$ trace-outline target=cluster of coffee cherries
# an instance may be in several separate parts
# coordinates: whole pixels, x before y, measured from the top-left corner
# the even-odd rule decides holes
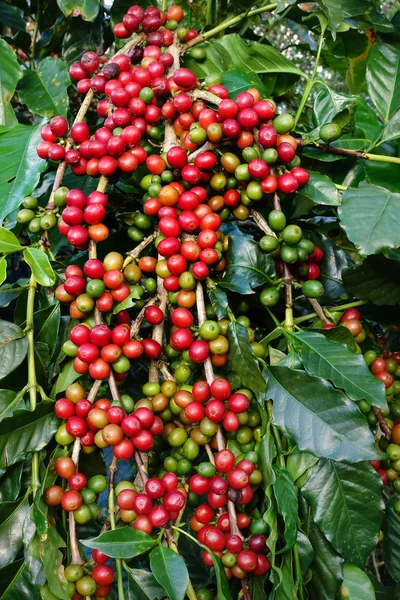
[[[22,225],[28,225],[28,231],[35,234],[40,233],[43,231],[49,231],[55,227],[57,223],[56,217],[52,212],[47,213],[44,208],[39,206],[37,197],[32,196],[27,196],[22,201],[20,210],[17,212],[16,221]]]
[[[277,235],[266,235],[262,237],[259,243],[261,250],[272,255],[276,262],[276,269],[279,274],[284,275],[284,264],[296,265],[294,275],[302,279],[306,279],[301,286],[302,292],[306,297],[313,298],[321,297],[324,293],[324,288],[321,282],[317,280],[320,275],[320,269],[318,265],[323,259],[323,251],[311,241],[304,237],[302,229],[297,225],[286,225],[286,218],[282,210],[272,210],[268,216],[268,221],[271,228]],[[263,288],[260,294],[260,300],[263,305],[269,307],[274,306],[280,299],[279,289],[284,285],[282,281],[276,286]]]
[[[348,329],[352,335],[357,345],[365,341],[367,333],[362,323],[361,319],[361,315],[359,311],[355,308],[349,308],[342,313],[339,320],[339,325]],[[322,327],[328,330],[336,327],[334,324],[327,324]]]
[[[132,458],[135,449],[144,452],[148,452],[154,447],[154,437],[161,433],[163,429],[163,421],[146,407],[137,403],[135,409],[128,413],[125,408],[134,408],[126,404],[119,402],[111,402],[106,398],[101,398],[93,403],[86,399],[84,389],[80,384],[76,383],[68,387],[65,397],[60,398],[56,401],[54,409],[57,416],[65,421],[60,427],[57,433],[61,439],[64,433],[70,437],[63,439],[67,444],[71,443],[75,438],[79,438],[82,446],[87,449],[87,454],[98,448],[102,449],[111,446],[114,454],[118,459],[127,460]]]
[[[96,502],[99,494],[106,489],[107,484],[105,476],[100,475],[96,475],[89,479],[82,473],[77,471],[75,462],[69,456],[62,456],[57,459],[54,466],[55,471],[61,480],[65,480],[67,485],[65,489],[59,485],[52,485],[45,489],[44,494],[44,500],[48,506],[56,506],[60,505],[66,512],[73,512],[75,520],[80,524],[84,524],[93,519],[99,518],[99,509]],[[66,401],[70,402],[66,399],[62,399],[60,406]]]
[[[185,487],[179,485],[179,480],[177,475],[172,473],[165,473],[160,477],[152,477],[146,481],[144,489],[142,493],[137,492],[134,485],[128,481],[122,482],[116,487],[117,503],[120,509],[119,517],[123,522],[132,524],[133,528],[151,534],[155,528],[163,528],[171,521],[176,520],[186,504],[187,494]]]
[[[148,36],[162,28],[165,37],[163,46],[168,46],[172,44],[173,40],[173,35],[171,32],[176,30],[184,16],[184,12],[180,6],[173,5],[165,12],[153,6],[148,7],[144,11],[138,4],[130,7],[124,16],[121,23],[117,23],[114,27],[114,35],[118,38],[125,39],[130,37],[134,33],[142,31],[148,35]]]
[[[110,558],[105,554],[98,550],[93,550],[92,555],[92,559],[96,565],[90,569],[77,564],[69,564],[64,571],[65,578],[68,583],[68,592],[70,597],[74,600],[83,597],[87,597],[104,598],[109,597],[111,590],[111,586],[115,577],[115,573],[112,567],[106,564]]]

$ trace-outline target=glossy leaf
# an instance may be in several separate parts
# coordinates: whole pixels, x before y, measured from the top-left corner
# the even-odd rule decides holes
[[[2,379],[17,368],[21,364],[25,357],[27,352],[27,339],[22,329],[16,325],[6,321],[0,320],[0,379]]]
[[[10,390],[6,390],[2,389],[4,390],[0,390],[0,421],[8,417],[12,416],[13,413],[24,401],[23,397],[19,396],[14,391]]]
[[[280,566],[281,572],[281,579],[279,583],[275,583],[274,587],[275,595],[276,600],[293,600],[296,598],[296,594],[294,581],[292,553],[287,551],[283,556],[283,560]]]
[[[319,459],[313,455],[307,452],[295,452],[288,455],[286,463],[287,470],[289,471],[295,483],[299,486],[299,480],[302,480],[305,473],[310,471]]]
[[[122,310],[126,310],[132,308],[135,304],[135,300],[139,300],[140,298],[139,294],[137,290],[138,289],[134,289],[128,297],[124,300],[113,307],[113,314],[116,314]]]
[[[190,54],[186,54],[184,58],[184,66],[192,70],[200,80],[205,78],[208,75],[219,71],[224,73],[232,67],[232,61],[230,56],[226,49],[212,40],[204,48],[206,55],[205,61],[199,62],[190,57]]]
[[[273,486],[278,512],[284,518],[285,528],[284,534],[286,542],[285,550],[293,547],[296,542],[297,534],[298,502],[298,491],[294,483],[290,473],[287,469],[276,465],[274,468],[276,479]]]
[[[223,565],[221,559],[214,552],[210,552],[211,557],[213,561],[215,571],[215,575],[217,583],[217,588],[218,600],[232,600],[232,598],[229,585]]]
[[[345,564],[343,568],[344,578],[340,591],[340,600],[375,600],[375,593],[373,585],[368,576],[362,569],[350,564]]]
[[[0,253],[10,253],[21,250],[22,248],[18,239],[12,232],[4,227],[0,227]]]
[[[275,264],[271,256],[261,251],[257,242],[248,238],[233,235],[229,237],[229,243],[227,255],[227,264],[223,278],[220,282],[220,286],[231,291],[243,294],[250,294],[254,293],[254,289],[271,281],[275,274]]]
[[[337,30],[344,19],[344,16],[342,8],[342,2],[339,0],[317,0],[317,3],[323,11],[327,18],[333,38],[335,39]]]
[[[112,531],[107,531],[95,538],[86,539],[82,539],[81,543],[87,547],[100,550],[112,558],[121,558],[125,559],[134,557],[144,553],[154,546],[155,541],[147,534],[129,527],[124,527],[120,529]]]
[[[61,313],[59,302],[53,304],[34,313],[34,328],[35,340],[43,343],[47,345],[52,355],[57,344],[61,319]]]
[[[78,379],[80,375],[76,372],[73,366],[73,359],[72,359],[64,363],[62,369],[58,376],[52,391],[52,396],[57,394],[65,390],[72,383]]]
[[[266,96],[267,93],[264,85],[261,79],[254,73],[247,73],[242,70],[234,68],[223,74],[223,85],[228,89],[230,98],[235,98],[241,92],[246,91],[249,87],[254,88],[260,91],[262,97]]]
[[[0,261],[0,285],[4,282],[7,276],[7,262],[5,258],[1,256]]]
[[[43,402],[38,405],[34,411],[23,410],[19,410],[14,413],[12,417],[3,420],[0,424],[0,468],[6,467],[15,463],[23,459],[30,451],[38,451],[45,447],[52,438],[57,429],[59,424],[59,420],[54,413],[53,403],[49,402]]]
[[[4,2],[0,2],[0,21],[12,29],[14,32],[19,31],[26,31],[26,23],[24,19],[23,11],[15,6],[10,6]]]
[[[237,34],[228,34],[219,39],[217,43],[222,46],[229,52],[234,66],[247,72],[264,73],[286,73],[298,76],[304,76],[304,73],[299,69],[289,60],[273,47],[258,43],[248,44]]]
[[[330,178],[326,175],[315,172],[309,171],[310,179],[306,185],[298,190],[299,195],[310,199],[314,203],[319,205],[338,206],[340,205],[340,199],[338,191]]]
[[[291,334],[294,346],[306,370],[310,375],[324,378],[329,380],[338,388],[343,389],[349,398],[355,401],[366,399],[370,404],[383,409],[387,407],[385,389],[383,383],[375,378],[370,372],[362,355],[350,351],[346,345],[330,342],[325,336],[318,332],[309,330]]]
[[[32,582],[32,578],[23,560],[20,560],[0,570],[0,587],[1,593],[0,600],[20,600],[23,598],[28,598],[31,600],[41,600],[41,595],[38,587]]]
[[[302,489],[302,493],[311,507],[313,518],[316,523],[335,549],[348,562],[363,568],[367,559],[377,542],[383,515],[383,503],[381,493],[382,485],[379,476],[370,464],[366,462],[353,465],[326,460],[321,460],[315,467],[308,481]],[[364,510],[368,505],[368,511]]]
[[[305,372],[277,366],[268,368],[267,397],[273,399],[274,407],[274,422],[294,440],[300,450],[308,451],[320,457],[356,462],[380,458],[380,453],[376,450],[373,437],[365,418],[360,412],[357,406],[341,392],[336,390],[326,381],[318,377],[311,377]]]
[[[50,117],[57,115],[67,116],[67,111],[69,99],[67,93],[67,89],[71,82],[68,72],[68,67],[64,61],[56,57],[47,57],[39,63],[37,70],[26,70],[18,86],[18,91],[21,101],[27,105],[31,112],[46,117]]]
[[[297,535],[297,541],[296,541],[299,554],[299,557],[302,573],[304,577],[310,567],[315,555],[314,550],[310,541],[306,535],[302,531],[298,530]]]
[[[398,139],[400,136],[400,110],[397,110],[390,119],[384,129],[382,133],[382,137],[379,144],[389,141]]]
[[[57,0],[57,4],[66,17],[72,16],[73,17],[80,17],[84,20],[90,21],[94,21],[99,11],[99,0]]]
[[[400,194],[395,194],[384,188],[379,186],[362,183],[358,188],[349,188],[343,193],[342,204],[338,211],[341,225],[348,237],[356,246],[362,255],[375,254],[394,247],[400,243],[400,225],[397,220],[398,208],[400,200]],[[362,218],[362,227],[360,222]]]
[[[43,564],[49,590],[53,594],[60,600],[69,600],[68,583],[64,574],[63,555],[59,548],[65,548],[66,544],[54,526],[48,529],[47,534],[41,537],[37,550],[42,563]]]
[[[158,582],[166,591],[170,600],[184,600],[189,583],[189,575],[184,561],[182,557],[171,549],[163,546],[158,546],[152,550],[150,557],[150,568],[155,578]]]
[[[27,512],[29,511],[29,504],[27,498],[23,498],[14,502],[6,502],[1,504],[0,511],[0,535],[2,540],[7,540],[7,542],[0,545],[0,568],[10,564],[17,556],[23,544],[23,526]]]
[[[386,506],[385,518],[382,526],[384,537],[382,544],[383,554],[385,565],[394,581],[398,583],[400,582],[400,514],[394,509],[394,505],[397,500],[397,496],[392,496]]]
[[[396,261],[388,259],[382,255],[368,257],[363,263],[346,270],[343,275],[343,280],[344,284],[351,294],[357,298],[363,300],[367,300],[378,306],[390,305],[392,306],[397,305],[400,301],[400,264]]]
[[[265,391],[266,385],[264,379],[258,366],[258,363],[250,345],[248,331],[243,325],[235,321],[230,323],[228,330],[228,335],[229,347],[228,358],[231,369],[240,377],[243,386],[250,388],[256,395],[261,394]]]
[[[25,260],[29,265],[36,280],[41,285],[47,287],[54,285],[56,278],[55,274],[51,266],[47,255],[38,248],[28,248],[24,250],[23,255]]]
[[[1,89],[0,108],[0,126],[11,127],[17,122],[11,102],[13,96],[16,88],[17,83],[21,73],[16,54],[5,40],[1,39],[0,42],[0,85]]]
[[[348,348],[348,349],[354,353],[357,352],[357,346],[351,333],[346,327],[334,327],[336,328],[326,330],[320,329],[319,332],[327,338],[330,342],[340,344],[345,344]]]
[[[98,17],[93,23],[88,21],[79,21],[79,28],[74,25],[75,21],[70,19],[68,29],[65,34],[62,41],[62,56],[69,66],[73,62],[79,62],[83,52],[90,50],[100,53],[104,43],[103,32],[101,18]],[[82,184],[79,185],[80,189],[82,189]]]
[[[131,568],[124,563],[124,568],[128,575],[128,600],[161,600],[165,594],[164,590],[157,582],[153,574],[149,571],[143,569]]]
[[[208,296],[211,303],[213,309],[218,319],[222,319],[227,315],[228,301],[227,294],[221,289],[215,285],[214,285],[207,288]]]
[[[334,550],[329,542],[314,523],[312,522],[308,533],[310,541],[314,551],[314,558],[311,564],[312,577],[307,586],[310,600],[332,600],[340,586],[343,579],[343,559]]]
[[[393,114],[397,111],[400,106],[400,50],[397,46],[389,44],[379,40],[370,51],[368,57],[366,78],[369,94],[375,106],[378,110],[386,123]]]
[[[43,125],[30,126],[17,124],[13,128],[0,131],[0,184],[2,191],[2,201],[0,205],[0,222],[20,205],[22,199],[30,194],[35,188],[39,180],[40,174],[46,167],[46,162],[38,157],[36,147],[41,140],[40,132]]]

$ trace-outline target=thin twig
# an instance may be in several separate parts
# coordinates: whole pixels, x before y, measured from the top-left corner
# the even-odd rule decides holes
[[[131,251],[128,254],[128,256],[123,265],[124,268],[139,256],[142,250],[146,247],[157,237],[158,233],[158,231],[154,231],[152,234],[143,239],[143,241],[136,247]]]
[[[314,311],[321,321],[325,324],[332,324],[332,323],[326,315],[323,309],[317,300],[312,298],[307,298],[312,307],[313,307]]]
[[[392,431],[385,419],[381,413],[378,407],[374,406],[373,405],[373,410],[377,418],[381,428],[386,438],[390,440]]]

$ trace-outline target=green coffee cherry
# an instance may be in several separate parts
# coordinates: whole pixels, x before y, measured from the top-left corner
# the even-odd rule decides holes
[[[301,241],[302,237],[302,232],[301,228],[297,225],[289,225],[283,230],[282,234],[282,238],[283,242],[289,245],[295,245]]]
[[[309,280],[304,282],[302,286],[302,292],[306,297],[316,299],[324,295],[324,288],[321,282],[314,280]]]
[[[323,125],[320,130],[320,137],[324,142],[329,143],[337,140],[342,134],[342,128],[337,124],[332,122],[327,124]]]
[[[265,252],[272,252],[276,250],[279,246],[279,242],[277,238],[271,235],[266,235],[261,238],[259,242],[261,250]]]
[[[266,288],[261,291],[260,296],[260,300],[263,305],[268,307],[273,306],[279,301],[279,292],[276,288],[272,287],[268,288]]]
[[[268,223],[273,230],[276,231],[281,231],[285,228],[286,224],[286,218],[284,213],[280,210],[273,210],[269,213],[268,218]]]
[[[22,224],[26,224],[33,220],[35,216],[35,214],[31,209],[23,208],[17,214],[16,219],[18,223]]]
[[[284,134],[289,132],[293,129],[295,122],[293,116],[288,113],[283,113],[274,118],[273,122],[273,126],[278,134]]]
[[[34,210],[36,209],[38,205],[38,199],[32,196],[28,196],[23,199],[22,204],[23,208],[28,209]]]

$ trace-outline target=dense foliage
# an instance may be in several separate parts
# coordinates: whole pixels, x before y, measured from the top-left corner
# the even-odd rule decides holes
[[[398,598],[400,578],[400,350],[397,309],[400,300],[399,149],[400,133],[400,14],[392,4],[366,0],[279,1],[266,4],[236,0],[163,3],[89,0],[0,1],[0,179],[2,184],[0,210],[0,600],[83,600],[103,598],[125,600],[341,599],[377,600]]]

